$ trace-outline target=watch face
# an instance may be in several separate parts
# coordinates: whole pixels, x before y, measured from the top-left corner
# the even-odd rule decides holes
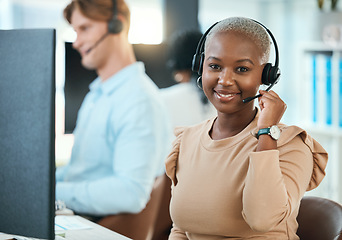
[[[270,134],[273,139],[278,140],[280,136],[280,129],[275,125],[271,127],[270,128]]]

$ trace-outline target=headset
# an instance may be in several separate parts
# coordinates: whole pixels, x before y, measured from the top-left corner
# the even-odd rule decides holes
[[[117,34],[121,32],[123,28],[123,24],[121,20],[118,19],[118,13],[117,4],[116,0],[112,0],[113,6],[112,18],[108,21],[108,31],[97,40],[86,52],[86,54],[88,54],[95,48],[110,34]]]
[[[262,84],[269,86],[265,91],[269,91],[279,80],[280,75],[279,62],[279,56],[278,47],[275,38],[270,30],[265,26],[259,22],[255,20],[251,19],[253,21],[263,27],[271,38],[274,45],[275,53],[275,63],[273,67],[271,63],[267,63],[264,67],[262,74],[261,81],[262,79]],[[203,70],[203,63],[205,58],[204,53],[204,49],[206,38],[209,33],[213,27],[217,25],[220,22],[216,22],[204,33],[199,41],[195,54],[193,57],[192,66],[192,71],[197,72],[200,77],[198,79],[198,86],[200,83]],[[258,95],[256,96],[247,98],[243,100],[244,103],[248,102],[262,95]]]
[[[113,10],[112,14],[112,18],[109,20],[108,25],[108,31],[109,33],[116,34],[121,32],[123,28],[123,24],[121,20],[118,19],[118,11],[117,2],[116,0],[112,0]]]

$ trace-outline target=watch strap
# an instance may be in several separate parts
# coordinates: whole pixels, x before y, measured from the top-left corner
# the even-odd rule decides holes
[[[258,139],[260,135],[269,134],[270,132],[270,127],[266,128],[259,129],[259,130],[256,135],[257,140]]]

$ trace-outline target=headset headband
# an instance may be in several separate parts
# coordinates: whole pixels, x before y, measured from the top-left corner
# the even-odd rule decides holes
[[[112,0],[112,5],[113,3],[112,10],[112,17],[108,22],[108,32],[111,33],[116,34],[121,32],[123,28],[123,24],[122,24],[121,20],[118,19],[118,15],[119,11],[118,10],[117,2],[116,0]]]
[[[112,11],[113,9],[112,14],[112,18],[116,17],[118,15],[117,2],[116,0],[112,0]]]
[[[277,43],[275,39],[275,38],[272,33],[266,26],[259,22],[255,20],[251,19],[251,20],[255,22],[264,28],[267,32],[271,38],[274,45],[275,53],[275,62],[274,66],[278,68],[279,66],[279,55]]]
[[[198,45],[196,49],[196,52],[193,59],[192,70],[200,75],[202,74],[202,69],[204,49],[205,41],[207,36],[213,27],[217,25],[220,22],[216,22],[204,33],[199,41]],[[274,45],[275,53],[275,62],[274,67],[270,66],[273,70],[272,75],[273,73],[275,80],[270,83],[275,83],[279,77],[280,73],[279,72],[279,56],[278,47],[275,38],[270,30],[265,26],[256,20],[250,19],[251,20],[263,27],[271,38]]]

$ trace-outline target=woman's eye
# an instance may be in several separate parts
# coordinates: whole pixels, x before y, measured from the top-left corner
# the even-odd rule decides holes
[[[218,70],[220,69],[220,66],[216,64],[210,64],[209,66],[211,69]]]
[[[248,68],[244,67],[238,67],[237,70],[239,72],[247,72],[248,70]]]

